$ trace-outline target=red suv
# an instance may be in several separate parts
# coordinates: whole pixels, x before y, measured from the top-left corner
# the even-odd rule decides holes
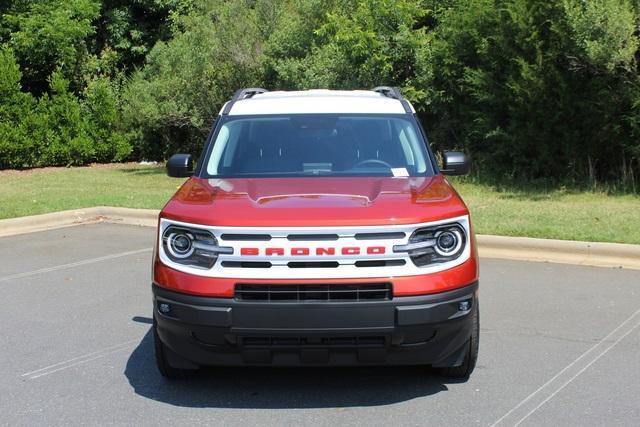
[[[475,241],[467,207],[444,176],[468,173],[470,163],[462,152],[443,152],[443,166],[440,170],[411,104],[395,88],[381,87],[368,91],[320,91],[272,92],[256,88],[239,90],[222,108],[195,168],[190,155],[174,154],[167,164],[169,176],[190,177],[161,211],[153,267],[154,332],[157,363],[161,373],[168,378],[182,377],[205,365],[430,365],[446,376],[467,377],[475,367],[478,351],[478,263]]]

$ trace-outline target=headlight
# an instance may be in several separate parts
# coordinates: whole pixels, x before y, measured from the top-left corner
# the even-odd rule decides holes
[[[407,252],[415,265],[419,267],[432,264],[448,262],[458,258],[463,252],[467,243],[466,233],[461,225],[456,223],[439,226],[417,229],[411,236],[407,245],[395,245],[393,249],[396,252]]]
[[[439,230],[435,232],[434,236],[436,240],[436,243],[434,247],[435,252],[440,256],[444,257],[448,257],[459,252],[464,242],[463,232],[453,226],[451,229]]]
[[[162,237],[162,243],[164,252],[171,261],[181,264],[194,266],[202,268],[211,268],[215,263],[220,253],[233,254],[233,248],[227,247],[220,247],[214,235],[208,231],[189,227],[170,225],[164,231]]]

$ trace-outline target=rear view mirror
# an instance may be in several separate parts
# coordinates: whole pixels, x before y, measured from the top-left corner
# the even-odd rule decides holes
[[[468,174],[470,170],[471,164],[470,160],[467,155],[461,152],[451,151],[447,151],[443,153],[443,167],[441,171],[443,174],[453,176],[460,175],[464,175]]]
[[[193,162],[191,154],[176,154],[171,156],[167,163],[167,172],[168,176],[173,177],[179,178],[192,176],[194,172],[193,169]]]

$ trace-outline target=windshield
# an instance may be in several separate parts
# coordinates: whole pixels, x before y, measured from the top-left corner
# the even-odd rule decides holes
[[[226,116],[218,127],[213,146],[204,164],[205,177],[306,176],[322,175],[333,176],[416,176],[433,175],[433,170],[424,142],[412,116],[405,115],[322,115]]]

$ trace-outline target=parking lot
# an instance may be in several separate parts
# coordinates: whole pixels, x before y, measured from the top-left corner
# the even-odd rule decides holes
[[[284,369],[262,368],[217,368],[204,371],[201,376],[184,382],[167,382],[156,372],[151,334],[150,260],[154,229],[110,224],[86,225],[0,239],[1,336],[0,361],[0,423],[8,425],[127,424],[161,424],[280,425],[303,424],[336,425],[426,425],[494,425],[637,425],[640,415],[640,271],[483,259],[481,267],[481,332],[479,365],[467,382],[445,381],[421,367]]]

